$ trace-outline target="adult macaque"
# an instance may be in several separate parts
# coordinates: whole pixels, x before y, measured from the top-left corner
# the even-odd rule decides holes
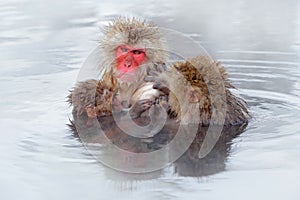
[[[145,83],[143,79],[146,75],[146,67],[155,63],[165,63],[167,56],[164,50],[165,49],[162,37],[157,27],[150,23],[134,18],[119,18],[105,28],[103,39],[100,41],[101,55],[99,55],[102,59],[99,65],[107,66],[104,74],[101,80],[88,80],[77,84],[73,89],[68,97],[68,101],[73,107],[73,114],[77,116],[85,115],[89,118],[96,118],[97,116],[108,115],[112,114],[112,106],[116,111],[121,111],[127,109],[132,117],[139,117],[141,113],[150,108],[154,101],[161,93],[152,87],[153,83]]]

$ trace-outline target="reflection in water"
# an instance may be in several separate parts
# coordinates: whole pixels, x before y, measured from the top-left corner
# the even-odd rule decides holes
[[[143,179],[147,178],[151,179],[162,175],[164,168],[157,171],[139,175],[133,173],[143,171],[140,169],[153,169],[153,166],[161,166],[156,163],[163,162],[169,165],[173,165],[175,174],[182,176],[200,177],[214,174],[225,170],[225,163],[229,153],[232,140],[244,131],[247,125],[234,126],[228,127],[224,126],[220,137],[211,152],[203,158],[199,158],[199,152],[202,145],[208,145],[203,143],[205,137],[209,127],[204,127],[196,125],[198,129],[196,136],[191,144],[186,151],[183,151],[181,156],[172,164],[173,156],[184,148],[183,141],[176,141],[176,148],[167,148],[167,151],[162,151],[163,153],[150,158],[141,156],[141,154],[154,152],[164,147],[173,140],[179,128],[178,122],[169,119],[161,131],[152,137],[146,138],[139,138],[128,135],[119,128],[112,117],[101,117],[91,122],[85,117],[78,117],[74,116],[74,120],[69,123],[74,136],[78,138],[95,158],[106,165],[106,171],[114,170],[115,168],[130,172],[133,172],[132,176],[135,180]],[[187,125],[181,128],[184,130],[185,137],[189,137],[195,125]],[[115,151],[108,143],[113,144],[124,151]],[[140,118],[135,121],[140,124],[145,122],[146,118]],[[130,181],[130,173],[125,173]],[[138,154],[128,154],[129,151]],[[124,175],[119,176],[124,177]]]

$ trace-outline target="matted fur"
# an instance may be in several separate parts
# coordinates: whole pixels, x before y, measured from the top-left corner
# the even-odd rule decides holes
[[[132,96],[139,88],[145,75],[145,68],[156,63],[165,63],[167,59],[166,48],[161,34],[158,28],[152,24],[137,18],[128,18],[120,17],[106,27],[104,31],[105,35],[100,42],[101,51],[100,51],[102,59],[100,63],[101,67],[108,66],[101,80],[90,80],[77,84],[68,97],[68,101],[73,105],[73,113],[77,115],[86,114],[85,108],[90,105],[95,106],[97,113],[110,114],[114,94],[119,93],[120,101],[126,100],[129,101]],[[178,119],[181,119],[183,123],[200,123],[201,125],[218,124],[225,118],[225,125],[232,125],[246,123],[250,117],[246,104],[242,99],[233,95],[229,90],[233,87],[228,80],[227,73],[223,66],[219,63],[205,56],[198,56],[187,60],[186,62],[178,62],[168,70],[160,74],[158,78],[170,88],[171,92],[169,96],[169,104],[171,108],[171,113],[175,113]],[[135,47],[146,49],[147,61],[144,66],[140,66],[136,81],[132,83],[121,82],[116,80],[115,56],[116,48],[121,44],[126,44]],[[191,103],[190,98],[191,91],[200,95]],[[200,121],[196,121],[195,115],[200,116]],[[222,108],[226,108],[225,112],[222,112]],[[212,120],[212,116],[217,116],[213,119]]]
[[[104,57],[103,63],[107,65],[108,63],[115,64],[115,53],[118,46],[126,44],[137,48],[144,48],[146,51],[146,56],[147,60],[155,63],[158,62],[165,62],[167,59],[167,48],[161,33],[158,27],[156,27],[153,23],[149,23],[142,19],[137,18],[133,18],[119,17],[107,26],[104,30],[104,36],[100,42],[101,52],[103,59]]]
[[[71,93],[67,96],[67,100],[73,107],[73,114],[79,116],[86,113],[86,107],[91,106],[96,108],[97,115],[106,115],[111,114],[111,108],[113,96],[116,92],[116,85],[115,87],[116,81],[113,79],[109,79],[111,80],[105,82],[101,80],[100,81],[94,80],[89,80],[82,82],[77,83],[75,87],[70,91]]]
[[[199,56],[188,59],[184,62],[176,62],[173,67],[160,75],[160,80],[170,87],[169,103],[173,114],[184,123],[193,123],[196,114],[200,115],[199,122],[194,122],[202,125],[217,124],[221,124],[223,119],[225,119],[225,125],[233,125],[246,123],[250,117],[246,104],[242,99],[233,95],[229,89],[233,88],[228,79],[227,73],[224,67],[219,63],[206,56]],[[200,97],[197,102],[190,102],[190,94],[192,90],[198,93]],[[212,114],[214,117],[212,120]]]
[[[138,18],[119,17],[117,18],[103,29],[104,36],[100,42],[100,55],[101,59],[99,64],[99,68],[104,68],[105,71],[101,80],[90,80],[79,83],[70,91],[71,93],[68,97],[68,101],[73,107],[73,113],[80,115],[85,113],[85,108],[90,105],[95,106],[98,113],[104,113],[111,114],[111,107],[114,94],[119,93],[118,97],[120,101],[127,100],[129,103],[132,96],[139,88],[146,73],[145,72],[146,66],[154,63],[165,62],[167,59],[167,52],[165,43],[159,28],[152,23]],[[115,53],[118,46],[126,44],[138,48],[142,48],[146,50],[146,63],[140,66],[135,81],[130,83],[123,82],[115,78],[117,73],[116,68],[116,57]]]

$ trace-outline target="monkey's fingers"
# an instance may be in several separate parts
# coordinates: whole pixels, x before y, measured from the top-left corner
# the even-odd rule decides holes
[[[87,106],[85,109],[88,116],[88,118],[92,119],[97,117],[97,115],[96,108],[90,105],[91,106]]]
[[[158,76],[159,75],[159,71],[156,69],[155,69],[148,67],[146,71],[147,75],[150,76]]]
[[[170,89],[165,85],[161,83],[156,83],[153,85],[153,89],[156,89],[167,95],[169,95],[170,91]]]
[[[157,77],[150,76],[146,76],[144,79],[145,82],[156,82],[157,81]]]
[[[151,67],[148,67],[146,71],[147,76],[144,79],[145,82],[161,82],[161,74],[165,71],[166,71],[164,66],[159,65],[155,65]]]
[[[200,92],[193,88],[191,88],[189,92],[189,102],[192,103],[196,103],[200,102],[200,98],[201,98]]]
[[[140,115],[151,107],[153,103],[152,100],[148,99],[145,99],[137,101],[129,111],[130,116],[134,119],[135,118],[141,117],[140,116]]]
[[[162,73],[166,71],[167,71],[167,66],[163,63],[156,63],[155,65],[154,63],[154,68],[156,72],[158,72]]]

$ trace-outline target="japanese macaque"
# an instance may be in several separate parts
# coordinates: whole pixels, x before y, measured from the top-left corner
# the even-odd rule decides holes
[[[240,98],[234,95],[230,90],[234,88],[229,81],[225,68],[219,63],[206,56],[199,56],[191,58],[184,62],[178,62],[169,68],[155,68],[146,79],[155,82],[154,88],[161,90],[168,94],[168,102],[170,109],[171,116],[175,117],[184,124],[196,123],[205,126],[212,124],[219,125],[237,125],[247,123],[250,117],[250,113],[247,109],[246,103]]]
[[[154,104],[159,97],[164,96],[166,100],[169,116],[174,118],[184,124],[195,123],[205,126],[212,124],[223,125],[236,125],[246,123],[250,117],[246,104],[242,99],[236,96],[230,91],[233,87],[228,80],[227,73],[223,66],[219,63],[206,56],[200,56],[188,59],[184,62],[178,62],[171,66],[166,66],[167,60],[167,53],[162,36],[157,27],[150,23],[134,18],[130,19],[126,18],[119,18],[106,27],[103,38],[100,43],[101,52],[101,66],[107,66],[105,72],[100,80],[88,80],[77,84],[68,97],[68,101],[73,107],[73,115],[78,116],[86,116],[89,118],[93,118],[110,115],[116,111],[122,113],[122,111],[128,112],[132,118],[137,118]]]
[[[152,24],[136,18],[118,18],[106,27],[103,38],[100,42],[100,55],[102,59],[100,63],[101,67],[107,66],[101,80],[88,80],[77,84],[73,89],[68,97],[68,101],[73,107],[73,114],[77,116],[85,115],[89,118],[94,118],[111,114],[113,109],[117,111],[122,111],[125,107],[132,117],[139,117],[141,113],[150,108],[155,100],[161,93],[159,90],[153,89],[153,83],[147,82],[143,80],[146,75],[146,67],[155,63],[164,63],[167,58],[164,42],[158,28]]]

